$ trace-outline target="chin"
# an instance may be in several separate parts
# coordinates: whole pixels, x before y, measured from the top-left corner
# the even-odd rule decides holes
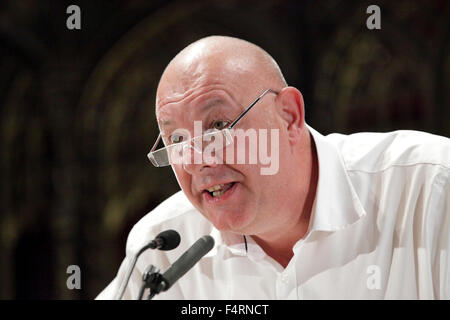
[[[209,221],[213,224],[215,228],[221,231],[230,231],[244,234],[244,230],[249,224],[251,219],[249,215],[244,212],[239,212],[221,211],[223,212],[210,213],[206,216]]]

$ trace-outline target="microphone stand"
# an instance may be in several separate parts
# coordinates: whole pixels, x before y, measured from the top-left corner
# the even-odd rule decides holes
[[[156,267],[152,265],[149,265],[146,270],[143,274],[142,283],[139,293],[138,300],[142,300],[142,298],[144,294],[145,289],[149,288],[150,292],[146,300],[150,300],[159,292],[158,288],[159,288],[162,281],[162,274],[158,271],[161,271]]]
[[[143,252],[149,248],[153,249],[157,249],[165,251],[174,249],[179,245],[180,241],[180,237],[178,233],[174,230],[167,230],[158,234],[156,238],[146,245],[139,250],[132,258],[129,265],[124,280],[123,280],[115,297],[116,300],[121,300],[123,296],[130,279],[138,258]]]
[[[128,283],[132,273],[134,269],[134,267],[140,254],[149,248],[153,248],[154,244],[150,243],[139,250],[139,252],[135,255],[133,257],[128,268],[124,281],[122,282],[115,300],[121,300],[122,297],[125,291],[127,283]]]
[[[148,300],[152,299],[153,296],[163,291],[167,291],[175,282],[187,272],[208,252],[214,247],[214,240],[210,235],[205,235],[199,239],[173,263],[165,273],[161,275],[158,269],[150,264],[143,276],[143,283],[140,292],[140,297],[141,299],[145,288],[150,288],[150,293]]]

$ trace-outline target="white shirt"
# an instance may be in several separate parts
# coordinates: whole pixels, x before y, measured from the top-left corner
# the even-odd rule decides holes
[[[349,135],[334,134],[323,136],[308,126],[316,145],[319,163],[319,176],[316,196],[307,234],[292,247],[294,255],[285,269],[268,255],[247,235],[247,251],[243,236],[227,232],[220,232],[195,209],[181,191],[169,198],[141,219],[134,227],[128,237],[125,258],[115,278],[96,299],[112,299],[124,278],[131,256],[163,230],[176,229],[182,238],[179,248],[167,252],[148,250],[141,255],[125,292],[124,299],[136,299],[141,285],[142,274],[150,263],[156,266],[163,272],[191,245],[202,236],[208,234],[215,238],[215,247],[183,277],[166,292],[157,295],[154,299],[450,299],[450,139],[417,131],[399,131],[388,133],[361,133]]]

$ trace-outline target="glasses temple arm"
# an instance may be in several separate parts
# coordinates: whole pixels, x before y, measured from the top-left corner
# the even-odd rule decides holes
[[[161,133],[159,133],[158,137],[155,143],[152,148],[151,147],[150,153],[153,152],[159,143],[159,142],[161,139]]]
[[[266,89],[258,98],[257,97],[255,101],[234,120],[229,127],[230,129],[234,127],[241,118],[245,116],[247,112],[249,112],[252,107],[263,97],[266,93],[271,92],[275,94],[277,94],[280,92],[270,89]]]

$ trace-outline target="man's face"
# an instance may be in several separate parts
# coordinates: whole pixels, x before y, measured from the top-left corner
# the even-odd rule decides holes
[[[276,94],[268,94],[237,124],[236,129],[256,129],[279,130],[279,141],[269,141],[277,144],[280,156],[279,163],[279,171],[273,175],[261,175],[261,164],[237,164],[235,160],[230,163],[223,159],[223,164],[218,163],[217,159],[200,164],[190,163],[172,165],[180,186],[192,204],[218,229],[238,232],[244,234],[254,234],[266,232],[279,221],[288,218],[280,214],[286,201],[288,184],[285,178],[289,173],[283,160],[283,152],[289,152],[289,146],[281,142],[286,140],[286,134],[276,117],[276,112],[273,111],[276,98]],[[204,73],[188,82],[182,83],[179,77],[172,79],[179,82],[174,86],[168,81],[158,88],[158,120],[165,145],[181,141],[184,137],[181,133],[187,130],[192,138],[194,134],[194,121],[201,121],[203,133],[209,129],[222,129],[230,124],[263,90],[252,87],[252,81],[246,81],[245,77],[234,76],[221,72],[220,76]],[[233,148],[235,156],[242,147],[235,144],[226,148]],[[221,188],[215,195],[211,192],[217,185]]]

